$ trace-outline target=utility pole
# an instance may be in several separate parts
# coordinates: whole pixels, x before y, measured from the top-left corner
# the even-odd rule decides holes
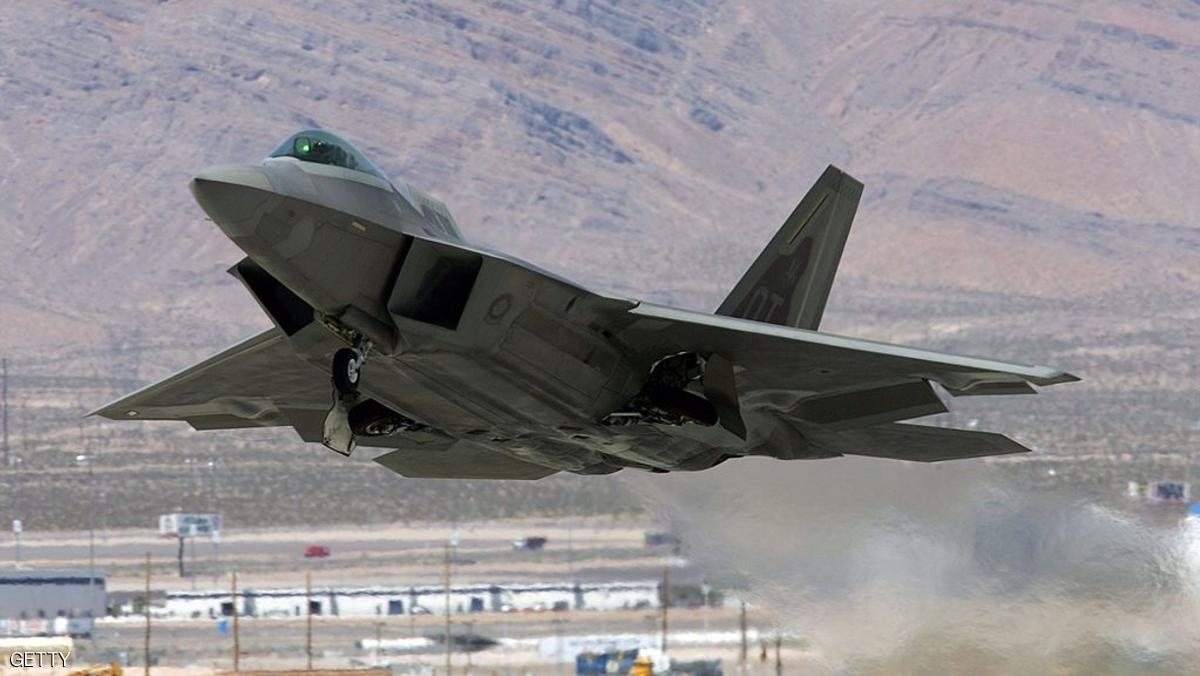
[[[240,648],[239,625],[239,612],[237,598],[238,594],[237,589],[237,573],[235,569],[232,573],[231,593],[232,599],[233,647],[233,672],[240,671]]]
[[[572,583],[576,582],[575,571],[574,536],[575,502],[577,491],[571,490],[568,497],[567,547],[568,551],[568,569]]]
[[[9,433],[8,379],[8,363],[6,357],[0,360],[0,411],[0,428],[2,428],[2,439],[3,461],[5,469],[10,466]]]
[[[86,454],[79,454],[76,458],[76,463],[86,465],[87,469],[88,497],[91,506],[88,510],[89,547],[89,603],[94,603],[95,597],[94,590],[95,568],[95,515],[96,509],[100,503],[95,494],[93,464],[94,458]]]
[[[740,630],[741,638],[739,663],[740,671],[743,675],[746,671],[746,665],[748,653],[747,628],[747,621],[746,604],[743,600],[740,605]]]
[[[668,648],[668,635],[669,627],[668,622],[670,599],[669,565],[664,564],[663,573],[661,584],[661,642],[660,649],[666,655]]]
[[[565,661],[564,628],[565,620],[561,618],[553,618],[550,623],[555,627],[556,645],[556,674],[563,674]]]
[[[151,616],[150,593],[151,567],[151,557],[148,551],[145,556],[145,589],[143,599],[143,608],[145,616],[144,655],[144,675],[149,676],[150,672],[151,647]]]
[[[12,514],[7,513],[9,509],[14,509],[15,505],[11,499],[9,468],[9,441],[8,422],[9,412],[7,392],[8,386],[7,358],[0,358],[0,411],[2,434],[0,438],[0,449],[3,455],[3,495],[0,495],[0,507],[5,517],[11,518]],[[16,559],[19,563],[19,553]]]
[[[209,489],[210,513],[216,515],[220,526],[211,538],[213,558],[213,580],[214,586],[220,573],[220,529],[224,527],[220,523],[220,513],[218,508],[217,489],[217,459],[215,455],[208,462],[208,466],[210,470],[210,484]]]
[[[88,509],[89,517],[89,591],[94,583],[95,571],[95,507],[99,506],[100,502],[96,499],[94,485],[95,487],[93,464],[93,459],[89,456],[87,460],[89,491],[89,497],[93,502],[93,507]]]
[[[306,643],[307,669],[311,672],[313,659],[312,642],[312,621],[313,617],[312,610],[312,596],[311,571],[306,572],[306,606],[307,610],[306,625]]]
[[[378,621],[374,623],[375,625],[375,644],[372,658],[373,664],[372,666],[376,666],[380,663],[381,647],[381,642],[382,628],[385,624],[381,621]]]
[[[445,598],[445,644],[446,650],[445,663],[446,671],[445,676],[451,676],[452,671],[452,652],[451,621],[450,617],[451,609],[451,548],[449,544],[445,544],[444,576]]]
[[[410,608],[409,618],[410,632],[410,639],[416,639],[415,615],[411,611],[411,605]],[[417,657],[416,659],[417,651],[410,651],[410,672],[416,673]]]

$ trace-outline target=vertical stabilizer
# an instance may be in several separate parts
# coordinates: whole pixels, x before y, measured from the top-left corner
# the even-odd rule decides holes
[[[818,329],[863,187],[860,182],[831,165],[824,172],[717,310],[716,314],[812,330]]]

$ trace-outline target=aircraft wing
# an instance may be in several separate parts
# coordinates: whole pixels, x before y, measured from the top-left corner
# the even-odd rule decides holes
[[[625,311],[628,323],[620,332],[621,339],[636,348],[654,351],[664,355],[688,351],[720,355],[733,363],[740,395],[759,390],[803,391],[814,394],[924,379],[938,383],[955,396],[1030,393],[1034,391],[1031,385],[1044,386],[1079,380],[1075,376],[1052,368],[955,355],[722,316],[712,315],[643,303]]]
[[[176,374],[96,410],[92,413],[116,420],[186,420],[194,429],[219,429],[294,425],[292,417],[309,418],[313,413],[322,417],[329,406],[330,377],[301,359],[278,329],[272,328]]]
[[[200,430],[280,426],[292,426],[305,442],[322,442],[322,422],[329,406],[331,384],[327,374],[300,358],[279,330],[273,328],[246,340],[192,367],[107,405],[92,413],[116,420],[180,420]],[[518,460],[466,442],[418,432],[398,437],[363,438],[363,446],[402,449],[378,456],[376,462],[397,473],[409,477],[503,479],[537,479],[555,473],[555,469]],[[308,340],[329,340],[331,349],[337,346],[319,331]]]
[[[832,455],[861,455],[927,462],[1021,452],[1029,450],[1000,434],[903,424],[898,421],[947,411],[929,382],[937,382],[955,396],[1032,393],[1036,387],[1078,380],[1075,376],[1055,369],[943,353],[833,335],[784,326],[645,304],[624,311],[626,323],[618,335],[624,343],[647,354],[663,356],[689,351],[707,355],[709,371],[705,377],[706,395],[716,406],[722,426],[747,439],[739,408],[751,402],[758,408],[777,411],[781,417],[794,421],[804,442]]]

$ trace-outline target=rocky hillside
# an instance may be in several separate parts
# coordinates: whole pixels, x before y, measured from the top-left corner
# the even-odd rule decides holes
[[[49,0],[6,4],[0,19],[0,349],[12,358],[15,443],[27,467],[76,443],[80,413],[130,388],[167,374],[266,324],[251,301],[223,270],[240,255],[192,203],[185,184],[199,169],[216,162],[255,161],[296,128],[321,125],[348,136],[396,181],[410,182],[446,200],[469,236],[606,290],[699,309],[716,304],[827,163],[836,163],[868,184],[825,325],[831,331],[1068,367],[1087,379],[1041,399],[965,406],[949,423],[975,419],[1056,453],[1177,450],[1196,443],[1200,259],[1200,79],[1200,6],[1185,0],[1065,2],[959,0],[874,2],[559,0],[262,3],[239,0]],[[189,452],[195,435],[98,426],[95,433],[134,453]],[[297,458],[324,452],[295,445]]]

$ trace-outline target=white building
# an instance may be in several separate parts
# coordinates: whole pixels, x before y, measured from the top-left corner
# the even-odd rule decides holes
[[[612,610],[659,607],[659,583],[649,582],[578,584],[565,583],[453,586],[450,591],[450,613],[455,614],[492,611],[552,610]],[[446,603],[446,588],[439,586],[415,586],[411,587],[329,587],[312,589],[312,614],[348,617],[419,614],[444,614]],[[253,617],[300,617],[305,615],[306,593],[304,589],[247,589],[238,591],[237,604],[239,615]],[[233,613],[233,599],[228,591],[167,591],[165,607],[155,610],[155,614],[170,618],[216,618]]]
[[[105,574],[85,569],[67,570],[21,570],[0,572],[0,636],[35,636],[90,635],[94,618],[103,617],[106,611]]]

